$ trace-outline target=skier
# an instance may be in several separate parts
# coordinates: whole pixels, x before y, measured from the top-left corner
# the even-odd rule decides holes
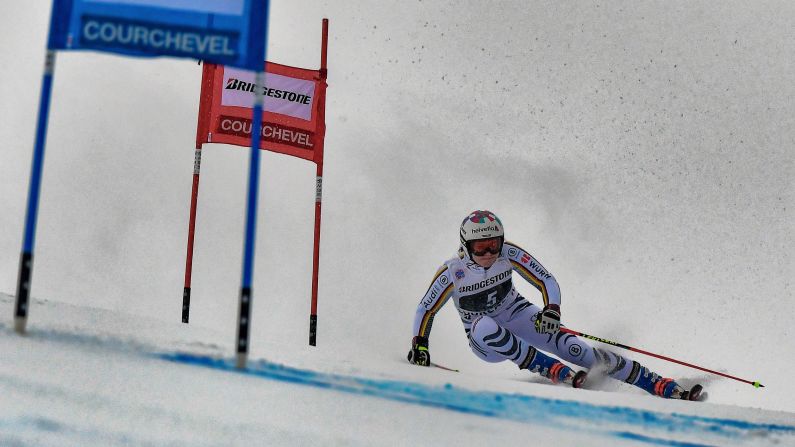
[[[502,223],[492,212],[477,210],[468,215],[460,226],[460,246],[457,255],[445,262],[438,271],[418,306],[413,325],[414,335],[408,357],[410,363],[430,367],[429,338],[434,316],[451,296],[461,318],[472,351],[483,360],[489,362],[513,361],[520,368],[541,374],[556,383],[564,383],[580,389],[586,378],[586,371],[577,371],[545,353],[550,353],[566,361],[590,369],[600,364],[610,377],[632,384],[652,394],[666,398],[698,400],[701,390],[700,384],[688,391],[671,379],[659,376],[637,362],[611,352],[590,346],[587,342],[576,336],[559,331],[561,296],[557,281],[548,270],[522,248],[504,240],[504,229]],[[514,289],[512,282],[513,270],[542,293],[543,308],[529,302]]]

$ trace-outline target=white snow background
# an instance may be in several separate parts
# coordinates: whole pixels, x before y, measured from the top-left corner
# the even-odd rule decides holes
[[[278,154],[263,152],[249,375],[195,357],[168,358],[174,351],[231,360],[240,283],[248,153],[246,148],[210,144],[203,149],[190,325],[180,320],[200,67],[188,60],[141,60],[86,52],[58,53],[35,252],[29,335],[17,337],[11,324],[50,1],[0,3],[0,142],[0,310],[7,316],[0,320],[0,445],[278,444],[427,445],[496,441],[517,445],[555,439],[562,445],[661,445],[795,444],[792,323],[795,174],[795,4],[787,1],[433,2],[272,2],[268,60],[312,69],[319,66],[321,18],[330,18],[329,77],[317,348],[307,347],[311,272],[314,164]],[[508,363],[489,365],[472,356],[451,303],[437,315],[431,340],[432,358],[462,373],[415,367],[405,363],[415,307],[439,264],[456,251],[459,221],[475,208],[491,209],[502,218],[509,239],[530,251],[558,278],[563,294],[562,317],[568,327],[766,384],[764,389],[639,355],[631,356],[667,376],[707,386],[709,401],[699,404],[657,400],[627,385],[591,380],[589,391],[558,388]],[[616,407],[630,418],[649,410],[668,422],[633,423],[599,419],[599,409]],[[537,400],[483,412],[478,403],[509,400],[515,393]],[[541,297],[517,278],[518,288],[534,303]],[[388,392],[397,382],[404,394]]]

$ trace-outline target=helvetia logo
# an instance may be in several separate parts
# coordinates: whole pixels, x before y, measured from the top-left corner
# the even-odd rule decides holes
[[[473,234],[476,234],[488,231],[499,231],[499,227],[495,226],[487,226],[489,227],[475,228],[471,230]]]

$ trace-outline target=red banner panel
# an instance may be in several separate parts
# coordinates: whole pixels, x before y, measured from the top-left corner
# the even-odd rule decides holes
[[[261,148],[267,150],[318,162],[322,157],[322,147],[325,134],[325,95],[327,85],[323,71],[298,68],[267,62],[265,66],[264,106]],[[255,92],[254,73],[214,64],[204,64],[196,143],[198,149],[205,143],[222,143],[250,147],[251,124]]]

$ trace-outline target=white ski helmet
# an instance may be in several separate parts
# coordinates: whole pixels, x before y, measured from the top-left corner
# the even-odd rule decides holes
[[[501,237],[500,246],[501,248],[504,241],[504,231],[503,226],[499,218],[493,213],[487,210],[476,210],[469,214],[462,222],[460,228],[460,242],[467,255],[471,257],[469,243],[472,241],[497,237]]]

